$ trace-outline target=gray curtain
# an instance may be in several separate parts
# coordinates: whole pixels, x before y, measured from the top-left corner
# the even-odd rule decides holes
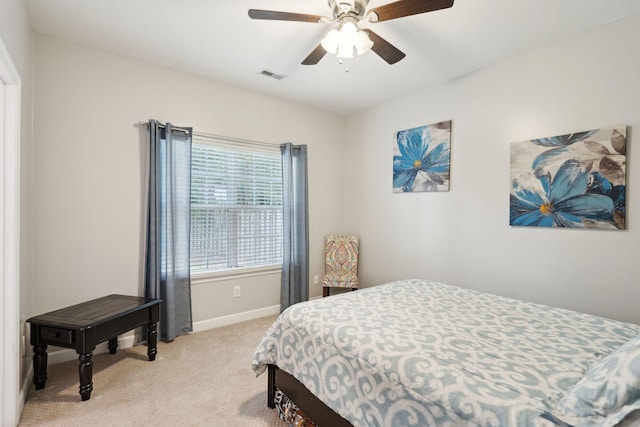
[[[283,190],[284,244],[283,251],[284,255],[281,290],[281,312],[295,303],[308,300],[309,294],[309,259],[308,226],[308,194],[307,171],[307,145],[298,146],[287,143],[281,145],[283,182]]]
[[[171,341],[177,336],[192,331],[191,295],[190,290],[190,212],[192,128],[174,127],[169,123],[163,125],[154,120],[149,120],[150,142],[146,260],[145,283],[145,296],[149,298],[162,298],[159,331],[160,338],[165,341]]]

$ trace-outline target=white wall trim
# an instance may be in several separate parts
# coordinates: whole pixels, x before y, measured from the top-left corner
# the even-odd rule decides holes
[[[20,77],[2,40],[0,38],[0,85],[3,85],[3,93],[0,97],[1,106],[0,131],[0,280],[2,301],[0,306],[0,380],[2,395],[0,402],[1,423],[5,426],[17,426],[23,401],[19,401],[20,346],[19,341],[20,330],[19,325],[19,236],[20,224],[19,219],[20,203],[20,120],[21,86]]]
[[[194,322],[193,327],[193,333],[195,333],[263,317],[278,314],[280,309],[280,305],[276,305],[215,318]],[[48,357],[48,364],[51,365],[72,360],[78,360],[78,355],[75,350],[49,346]],[[118,337],[118,349],[129,348],[134,345],[135,337],[132,332]],[[94,351],[94,355],[108,352],[107,342],[98,345]],[[50,350],[58,349],[54,351]]]
[[[211,329],[229,325],[263,317],[278,314],[280,311],[280,305],[273,305],[275,306],[266,307],[235,314],[220,317],[201,321],[195,322],[193,326],[193,332],[199,332]]]
[[[281,274],[282,270],[282,265],[275,266],[264,266],[233,269],[217,272],[201,273],[191,274],[191,285],[193,286],[201,284],[206,284],[217,281],[226,281],[250,277],[275,274]]]
[[[19,393],[20,413],[21,414],[23,406],[26,401],[29,390],[33,379],[34,371],[33,364],[28,364],[26,375],[23,380],[22,386]]]

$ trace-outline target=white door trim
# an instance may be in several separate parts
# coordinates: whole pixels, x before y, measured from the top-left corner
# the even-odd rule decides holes
[[[0,400],[0,423],[4,426],[14,426],[18,423],[22,404],[19,400],[20,359],[21,355],[19,318],[20,312],[19,286],[20,218],[20,124],[21,83],[20,77],[4,44],[0,38],[0,85],[3,85],[3,90],[0,94],[0,112],[1,116],[0,121],[0,283],[1,287],[0,318],[0,380],[2,396]]]

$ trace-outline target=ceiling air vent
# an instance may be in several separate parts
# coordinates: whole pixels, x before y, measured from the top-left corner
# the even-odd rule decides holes
[[[287,75],[278,74],[267,70],[263,70],[259,72],[259,74],[276,79],[277,80],[281,80],[285,78],[286,76]]]

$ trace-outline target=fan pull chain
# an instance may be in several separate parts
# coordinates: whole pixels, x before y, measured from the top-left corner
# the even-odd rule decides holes
[[[350,72],[349,66],[349,62],[340,58],[339,60],[339,64],[345,66],[345,72],[348,73]]]

